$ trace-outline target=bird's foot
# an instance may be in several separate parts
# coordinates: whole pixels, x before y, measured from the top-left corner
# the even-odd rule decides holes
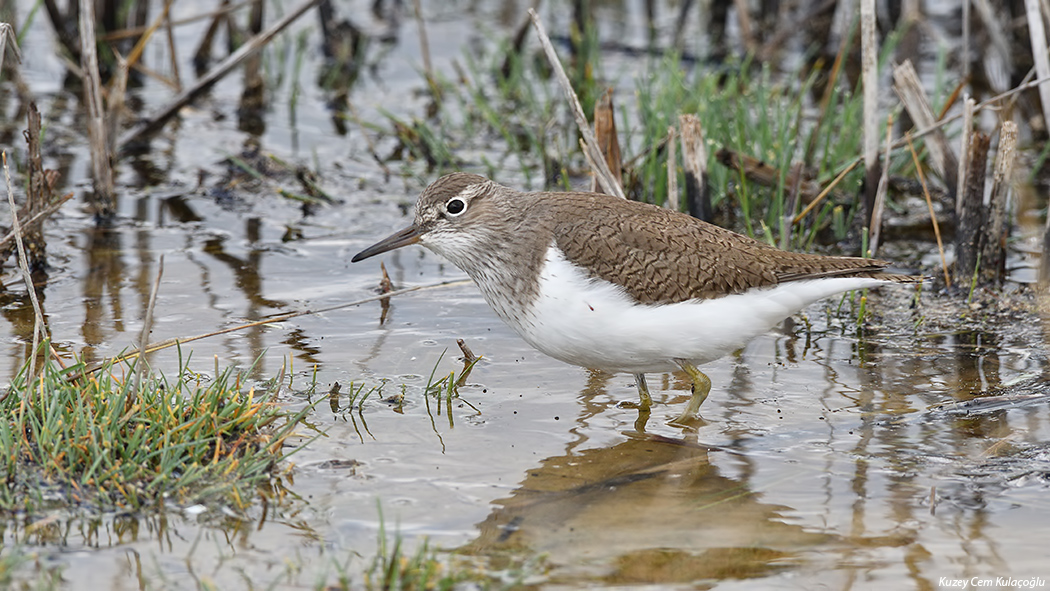
[[[695,430],[707,423],[698,415],[700,407],[710,393],[711,385],[710,378],[690,363],[682,360],[675,361],[689,376],[692,382],[690,399],[682,413],[667,424],[689,430]]]

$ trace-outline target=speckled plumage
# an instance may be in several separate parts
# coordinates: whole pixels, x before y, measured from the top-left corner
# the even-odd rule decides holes
[[[533,347],[561,361],[592,368],[635,373],[644,409],[650,401],[643,373],[682,368],[694,378],[693,398],[680,420],[694,414],[710,390],[710,382],[695,366],[724,356],[810,303],[839,292],[891,283],[913,283],[922,279],[884,272],[889,263],[878,260],[787,252],[685,215],[658,207],[594,193],[519,192],[474,174],[454,173],[441,178],[424,190],[417,203],[414,224],[354,256],[355,262],[389,250],[417,242],[451,261],[473,279],[494,311]]]
[[[887,262],[873,259],[825,256],[784,251],[692,217],[655,206],[593,193],[516,192],[475,174],[455,173],[440,178],[423,192],[417,205],[417,223],[422,231],[422,242],[472,275],[492,266],[505,266],[514,273],[507,291],[533,298],[535,284],[520,279],[536,277],[550,242],[557,246],[569,260],[593,276],[620,285],[638,304],[665,304],[697,299],[711,299],[759,288],[770,288],[785,282],[836,276],[870,277],[893,282],[914,282],[916,278],[884,272]],[[460,230],[477,234],[475,242],[486,246],[460,253],[442,246],[440,237],[426,238],[444,219],[438,207],[470,187],[466,212],[455,222]]]

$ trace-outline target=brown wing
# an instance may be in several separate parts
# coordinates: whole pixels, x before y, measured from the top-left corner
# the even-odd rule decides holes
[[[641,303],[670,303],[699,298],[710,299],[789,281],[832,276],[861,276],[903,281],[907,278],[882,272],[888,263],[877,260],[848,257],[832,257],[783,251],[747,237],[685,215],[650,205],[589,193],[554,194],[548,204],[556,243],[570,261],[590,270],[594,276],[625,286],[629,294]],[[576,215],[557,215],[559,211]]]

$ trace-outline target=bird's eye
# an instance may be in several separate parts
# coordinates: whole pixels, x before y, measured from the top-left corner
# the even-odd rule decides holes
[[[459,198],[453,198],[446,203],[446,210],[450,215],[455,216],[459,215],[465,210],[466,206],[465,202]]]

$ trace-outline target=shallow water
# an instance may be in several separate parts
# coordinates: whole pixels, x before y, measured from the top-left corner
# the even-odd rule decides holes
[[[255,507],[247,520],[196,507],[177,507],[161,517],[102,516],[93,521],[58,513],[5,524],[4,540],[25,542],[48,565],[61,565],[68,589],[196,588],[213,581],[221,588],[306,588],[335,577],[335,565],[349,562],[356,574],[374,553],[381,529],[478,557],[492,568],[537,559],[530,582],[548,588],[659,586],[663,588],[938,588],[957,580],[1050,579],[1046,558],[1050,422],[1041,379],[1046,370],[1045,335],[1031,317],[978,332],[960,318],[958,330],[912,326],[942,305],[927,294],[919,311],[909,312],[906,288],[872,300],[883,321],[860,336],[847,318],[817,305],[804,314],[811,323],[792,323],[705,367],[715,386],[702,412],[707,422],[692,435],[666,425],[689,396],[681,375],[649,376],[657,407],[646,425],[637,424],[637,412],[616,403],[636,398],[632,376],[594,373],[559,363],[532,350],[495,317],[472,285],[463,283],[397,297],[381,324],[378,302],[193,342],[194,369],[207,373],[218,364],[253,368],[253,378],[270,379],[291,359],[292,386],[280,398],[292,410],[312,403],[338,381],[344,393],[315,406],[284,485],[296,502]],[[350,256],[404,223],[403,209],[430,178],[387,181],[367,155],[358,131],[342,138],[332,130],[321,93],[308,84],[296,119],[287,118],[288,91],[277,94],[262,146],[287,160],[320,161],[325,187],[344,201],[310,217],[263,186],[256,201],[224,200],[212,180],[197,188],[198,167],[215,176],[225,155],[239,152],[246,137],[229,120],[238,88],[228,83],[183,116],[180,130],[144,159],[160,180],[122,193],[119,224],[100,232],[76,202],[68,205],[48,229],[52,272],[42,302],[58,350],[94,360],[134,345],[161,254],[164,267],[152,339],[202,333],[294,309],[316,309],[371,296],[383,260],[396,286],[410,286],[466,278],[455,268],[416,246],[350,267]],[[354,91],[364,114],[384,105],[406,116],[420,111],[417,39],[407,22],[386,61]],[[492,41],[476,31],[514,27],[522,11],[483,3],[460,20],[461,4],[427,13],[436,68],[447,68],[466,44]],[[7,352],[3,373],[9,377],[23,362],[32,316],[15,280],[7,276],[0,330]],[[484,357],[452,403],[422,396],[428,376],[460,370],[456,338]],[[48,74],[47,51],[27,55],[45,118],[71,101]],[[622,40],[644,42],[635,8],[616,5],[602,11]],[[65,190],[81,189],[87,164],[81,147],[71,138]],[[1036,398],[962,407],[953,404],[999,388]],[[171,349],[151,356],[152,365],[171,374],[179,364]],[[351,405],[347,392],[351,385],[383,390]],[[26,46],[47,47],[38,22]],[[165,91],[147,85],[143,98],[158,104]],[[138,187],[138,173],[127,169],[122,180]],[[315,375],[319,394],[302,394]],[[403,406],[384,400],[404,391]]]

